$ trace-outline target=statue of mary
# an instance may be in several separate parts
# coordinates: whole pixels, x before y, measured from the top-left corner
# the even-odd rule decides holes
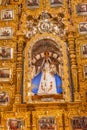
[[[54,64],[55,63],[52,63],[50,58],[49,57],[49,53],[47,52],[45,52],[45,57],[41,66],[41,67],[40,71],[41,70],[32,80],[32,92],[35,94],[41,95],[52,94],[60,94],[62,93],[62,89],[61,85],[62,87],[62,82],[61,77],[57,74],[56,67]]]

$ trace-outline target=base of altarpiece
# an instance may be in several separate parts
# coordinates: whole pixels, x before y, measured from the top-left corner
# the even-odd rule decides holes
[[[51,94],[47,95],[36,95],[32,96],[32,101],[52,101],[56,100],[63,99],[63,94]]]

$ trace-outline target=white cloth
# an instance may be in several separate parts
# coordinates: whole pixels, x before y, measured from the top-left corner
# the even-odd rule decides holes
[[[50,67],[49,62],[46,62],[44,65],[41,79],[39,87],[38,94],[42,95],[41,94],[43,95],[44,94],[57,94],[56,89],[56,84],[54,74],[53,76],[50,72]]]

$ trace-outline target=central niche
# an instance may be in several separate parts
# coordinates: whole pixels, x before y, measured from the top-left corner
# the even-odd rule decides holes
[[[70,81],[69,66],[68,67],[69,63],[67,52],[67,47],[65,43],[63,41],[59,40],[58,41],[56,40],[46,38],[48,39],[43,38],[45,39],[41,39],[34,42],[30,41],[28,42],[26,47],[25,50],[24,69],[24,97],[24,101],[30,102],[33,101],[59,101],[61,98],[64,102],[64,99],[68,101],[70,101],[71,96],[70,89],[71,85]]]
[[[44,96],[49,97],[51,95],[58,95],[63,93],[62,84],[62,76],[63,72],[62,67],[63,69],[62,51],[62,47],[59,45],[55,43],[51,40],[47,39],[42,39],[44,40],[41,40],[36,43],[35,44],[32,49],[32,73],[33,71],[32,76],[32,95]]]

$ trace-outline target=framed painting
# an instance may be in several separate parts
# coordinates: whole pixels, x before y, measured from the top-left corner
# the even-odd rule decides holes
[[[87,22],[83,22],[79,24],[79,33],[82,34],[87,34]]]
[[[63,4],[63,0],[50,0],[50,3],[52,7],[58,6],[62,6]]]
[[[87,44],[83,44],[81,47],[82,56],[85,58],[87,58]]]
[[[78,4],[76,7],[76,11],[78,15],[87,15],[87,3],[83,4]]]
[[[0,68],[0,81],[9,81],[11,77],[11,70],[7,68]]]
[[[0,47],[0,59],[4,59],[2,60],[8,59],[12,59],[13,57],[13,48],[5,47]]]
[[[39,126],[38,130],[57,130],[57,126],[55,117],[51,116],[53,117],[50,116],[48,117],[43,117],[38,120],[38,128]]]
[[[83,69],[84,74],[84,78],[87,78],[87,65],[85,65]]]
[[[13,29],[10,27],[2,27],[4,28],[0,28],[0,39],[8,39],[13,37]]]
[[[87,117],[74,117],[71,122],[72,122],[72,130],[87,130]]]
[[[4,92],[0,92],[0,105],[7,105],[9,101],[9,97],[8,93]]]
[[[27,6],[29,8],[38,8],[39,6],[39,0],[26,0]]]
[[[13,10],[9,10],[5,9],[6,10],[1,10],[1,20],[7,21],[8,20],[13,20],[14,18],[14,11]]]
[[[13,119],[8,119],[7,124],[7,126],[8,130],[23,130],[25,125],[24,120],[23,120],[19,118],[18,119],[16,118],[11,118]]]

